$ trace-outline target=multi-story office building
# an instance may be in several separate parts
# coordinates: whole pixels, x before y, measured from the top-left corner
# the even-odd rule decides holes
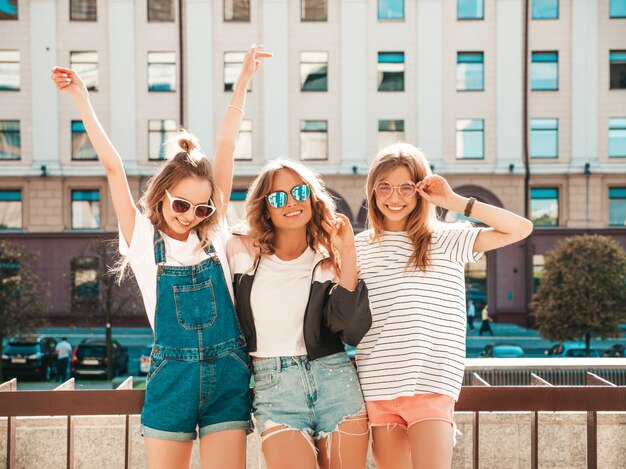
[[[261,43],[275,55],[252,81],[238,146],[232,210],[240,213],[247,186],[265,162],[279,156],[299,157],[322,175],[344,212],[362,229],[366,216],[363,191],[368,165],[379,149],[395,141],[413,142],[425,152],[434,171],[445,176],[456,191],[531,217],[537,226],[530,240],[487,255],[483,263],[468,267],[468,292],[480,303],[488,300],[498,319],[526,324],[532,292],[540,275],[543,255],[559,238],[580,232],[610,234],[626,245],[626,0],[30,0],[0,1],[0,222],[3,237],[21,241],[42,252],[41,272],[54,282],[51,316],[59,323],[74,315],[71,298],[83,282],[96,282],[87,261],[79,262],[83,246],[96,233],[111,234],[117,227],[104,174],[69,98],[58,93],[48,77],[54,64],[67,65],[79,70],[89,86],[92,103],[124,161],[136,199],[163,157],[161,144],[182,124],[198,137],[208,155],[213,147],[215,130],[224,112],[244,53],[251,43]],[[441,214],[449,221],[457,214]]]

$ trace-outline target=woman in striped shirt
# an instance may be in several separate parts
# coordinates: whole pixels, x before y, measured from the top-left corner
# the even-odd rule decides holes
[[[454,435],[453,410],[462,384],[465,354],[465,303],[464,263],[478,261],[484,252],[514,243],[527,237],[532,231],[532,222],[508,211],[455,194],[443,177],[431,174],[429,164],[418,149],[408,144],[395,144],[381,151],[372,164],[367,181],[367,192],[370,228],[356,236],[357,258],[361,278],[368,287],[372,313],[372,326],[357,348],[358,371],[372,430],[374,456],[380,469],[425,468],[450,468]],[[488,228],[476,228],[468,223],[446,224],[437,220],[435,206],[472,216]]]

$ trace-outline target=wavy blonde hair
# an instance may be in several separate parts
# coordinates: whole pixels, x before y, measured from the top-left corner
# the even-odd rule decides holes
[[[398,167],[405,167],[409,172],[414,183],[422,180],[431,173],[430,167],[423,153],[412,145],[405,143],[398,143],[382,149],[371,164],[367,180],[368,226],[373,229],[373,239],[378,242],[384,231],[384,216],[376,204],[375,186],[390,172]],[[413,251],[405,267],[423,271],[430,265],[430,249],[433,229],[437,221],[435,205],[425,202],[416,192],[417,204],[413,211],[409,214],[406,227],[407,235],[413,246]]]
[[[287,159],[277,159],[265,166],[249,188],[246,199],[246,209],[247,235],[253,238],[255,245],[259,247],[259,253],[254,262],[255,266],[261,255],[270,255],[275,253],[275,245],[276,233],[270,218],[269,210],[267,206],[266,197],[271,191],[275,175],[280,171],[287,170],[292,172],[311,188],[310,198],[312,210],[312,217],[306,227],[307,245],[314,250],[329,255],[328,259],[338,276],[340,271],[338,257],[332,246],[330,235],[323,228],[322,221],[327,218],[327,212],[335,217],[336,205],[320,176],[301,164]]]

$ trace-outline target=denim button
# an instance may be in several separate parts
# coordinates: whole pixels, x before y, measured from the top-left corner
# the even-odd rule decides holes
[[[312,369],[311,368],[310,362],[307,361],[305,365],[305,368],[308,370]]]

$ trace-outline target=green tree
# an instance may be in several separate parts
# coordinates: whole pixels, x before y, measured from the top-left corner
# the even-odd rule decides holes
[[[34,269],[36,256],[21,246],[0,239],[0,347],[5,337],[29,333],[45,325],[48,305],[46,300],[49,295],[47,284],[41,280]],[[0,383],[3,379],[2,365],[0,361]]]
[[[626,252],[613,238],[595,235],[582,235],[564,239],[558,242],[553,250],[546,255],[541,283],[533,301],[534,312],[540,334],[549,340],[562,341],[584,339],[586,344],[586,356],[590,354],[590,341],[592,336],[613,337],[620,334],[619,324],[626,321]]]

